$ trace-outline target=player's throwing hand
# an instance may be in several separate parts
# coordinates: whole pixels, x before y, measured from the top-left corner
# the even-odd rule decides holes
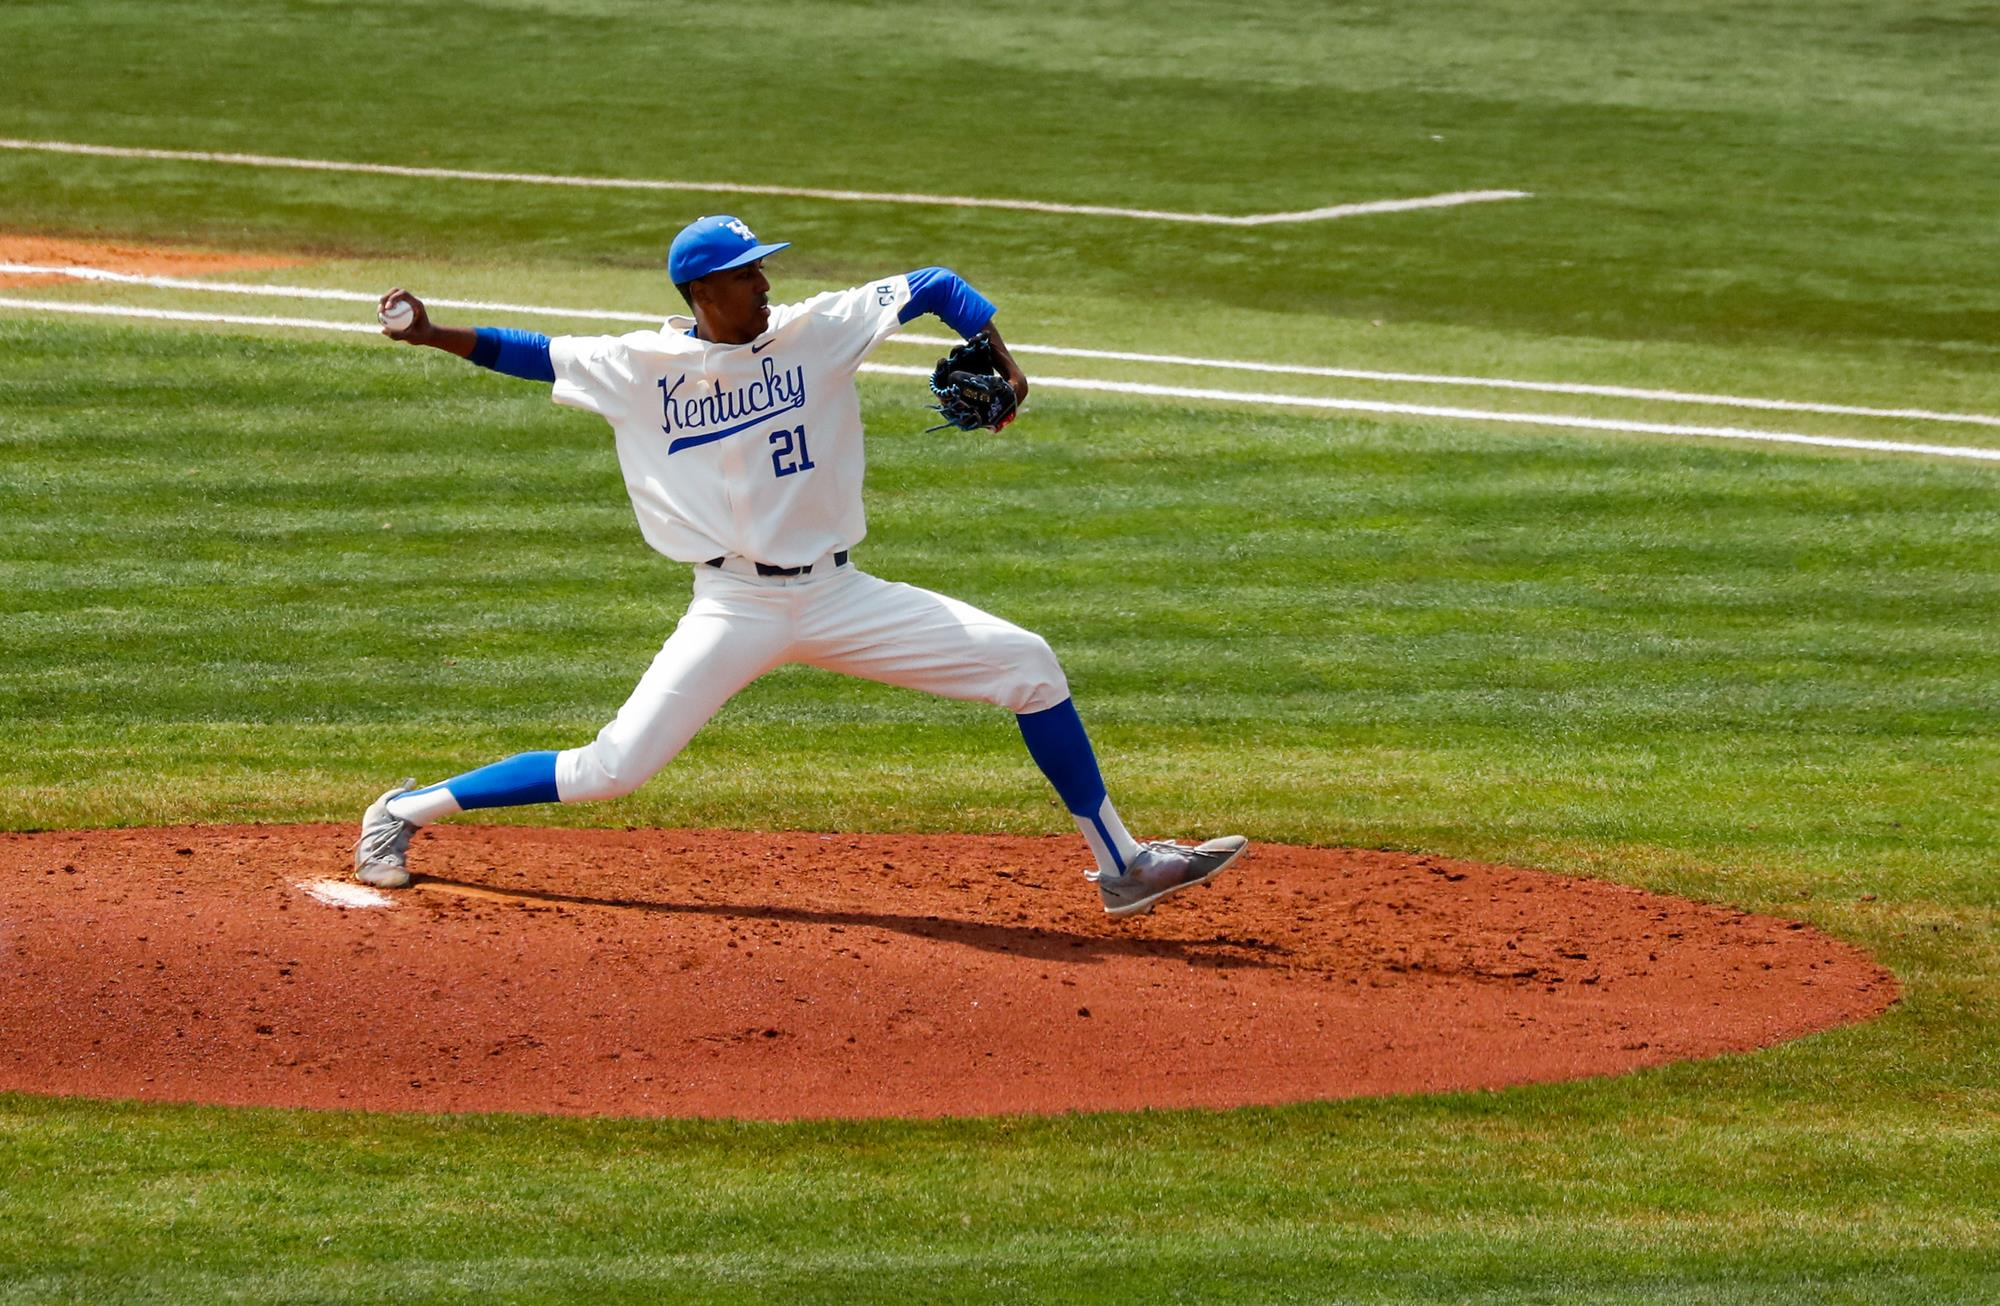
[[[392,339],[422,344],[431,326],[425,306],[416,296],[400,288],[395,288],[383,295],[378,302],[378,319],[382,324],[382,333]]]
[[[399,287],[389,291],[378,300],[378,315],[384,335],[399,342],[437,348],[464,358],[471,358],[478,343],[477,333],[474,329],[439,326],[430,319],[424,302],[413,294]]]

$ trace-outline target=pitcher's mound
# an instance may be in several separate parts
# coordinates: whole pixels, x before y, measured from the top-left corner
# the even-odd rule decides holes
[[[418,883],[385,895],[348,881],[350,827],[208,827],[0,835],[0,1089],[172,1101],[377,1109],[769,1117],[938,1115],[1264,1104],[1354,1095],[1480,1088],[1593,1075],[1761,1046],[1878,1014],[1898,996],[1893,978],[1857,949],[1794,923],[1541,872],[1400,854],[1260,845],[1217,880],[1125,922],[1103,917],[1073,838],[576,831],[450,825],[421,835],[411,853]]]

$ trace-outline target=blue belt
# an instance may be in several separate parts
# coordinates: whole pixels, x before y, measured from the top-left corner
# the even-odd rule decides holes
[[[759,577],[788,577],[811,573],[814,564],[791,567],[783,567],[757,562],[753,564]],[[833,564],[837,567],[847,565],[849,558],[849,550],[840,550],[833,555]],[[726,557],[717,557],[707,561],[705,565],[717,568],[722,567]]]

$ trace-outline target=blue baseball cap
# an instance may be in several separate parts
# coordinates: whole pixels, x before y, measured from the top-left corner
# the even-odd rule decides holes
[[[668,260],[669,277],[675,285],[682,285],[713,273],[740,266],[788,248],[791,242],[760,243],[747,224],[730,215],[703,216],[684,227],[672,242]]]

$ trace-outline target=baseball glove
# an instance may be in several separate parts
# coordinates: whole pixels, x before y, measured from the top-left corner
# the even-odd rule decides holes
[[[989,338],[983,333],[952,349],[935,367],[929,385],[938,402],[934,407],[946,420],[931,431],[954,427],[964,430],[987,429],[999,432],[1016,417],[1017,400],[1012,386],[1004,377]]]

